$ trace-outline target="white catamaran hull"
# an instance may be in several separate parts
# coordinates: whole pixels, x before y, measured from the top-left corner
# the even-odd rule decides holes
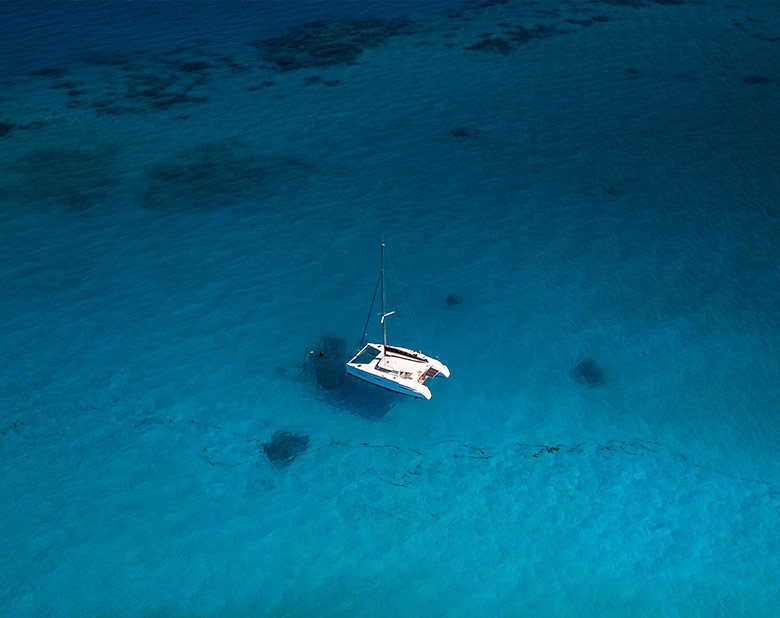
[[[381,344],[369,343],[363,348],[347,363],[346,368],[348,374],[381,387],[406,395],[427,400],[431,399],[431,392],[423,382],[440,374],[448,378],[450,374],[449,368],[438,360],[430,358],[419,352],[395,346],[385,346]]]
[[[450,374],[449,368],[438,360],[430,358],[423,354],[410,349],[387,345],[387,334],[386,319],[396,311],[387,312],[385,302],[385,245],[381,242],[381,260],[380,277],[376,287],[381,283],[381,320],[383,336],[383,344],[369,343],[360,349],[354,357],[346,363],[346,369],[348,374],[380,387],[406,395],[427,400],[431,399],[431,392],[423,382],[440,374],[448,378]],[[373,301],[369,313],[369,319],[373,308]],[[361,340],[365,342],[366,332]]]

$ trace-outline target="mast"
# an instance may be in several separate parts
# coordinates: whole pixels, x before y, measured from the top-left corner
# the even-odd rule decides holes
[[[381,319],[383,331],[383,352],[386,356],[387,340],[386,325],[385,321],[387,317],[395,313],[395,311],[386,312],[385,299],[385,276],[384,253],[385,245],[383,241],[381,244],[381,262],[380,277],[382,292],[382,306]]]
[[[383,339],[383,354],[386,355],[387,339],[385,318],[387,317],[385,305],[385,288],[384,265],[384,250],[385,246],[384,242],[381,242],[381,266],[380,273],[382,292],[382,315]]]

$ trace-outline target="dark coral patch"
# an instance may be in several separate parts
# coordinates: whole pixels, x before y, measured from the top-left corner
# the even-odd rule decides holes
[[[457,127],[450,130],[450,134],[454,137],[459,138],[465,138],[470,136],[471,134],[469,130],[461,127]]]
[[[283,467],[288,465],[300,454],[308,448],[310,441],[309,436],[283,431],[278,431],[273,434],[270,442],[261,444],[264,453],[272,464],[279,467]]]
[[[601,386],[605,383],[605,379],[603,371],[593,359],[588,359],[576,364],[570,372],[571,378],[576,382],[584,385],[590,388]]]
[[[174,158],[157,163],[148,170],[150,184],[143,200],[147,207],[157,210],[214,210],[235,203],[250,193],[259,198],[265,197],[289,181],[298,180],[308,167],[300,160],[275,156],[258,156],[236,143],[224,144],[207,144],[181,154]]]
[[[66,81],[53,84],[53,88],[58,89],[73,89],[81,87],[83,84],[83,82],[75,81]]]
[[[474,44],[470,45],[467,49],[477,51],[499,53],[503,55],[509,55],[514,50],[514,46],[507,40],[499,37],[490,37],[482,40]]]
[[[218,57],[218,60],[235,72],[239,72],[248,71],[249,67],[240,64],[235,61],[231,58],[223,55]]]
[[[203,71],[209,68],[209,66],[206,62],[200,61],[191,61],[189,62],[184,62],[180,67],[182,71],[187,72],[198,72]]]
[[[193,96],[190,93],[195,86],[203,83],[206,79],[202,76],[198,75],[192,83],[180,84],[178,79],[175,75],[162,73],[134,73],[130,75],[130,80],[125,97],[126,100],[141,103],[145,103],[154,108],[161,109],[167,109],[173,105],[185,103],[203,103],[207,101],[207,97]]]
[[[28,130],[32,129],[35,130],[50,126],[59,122],[55,120],[49,121],[43,121],[37,120],[29,123],[23,124],[18,125],[18,128],[24,130]]]
[[[545,38],[553,35],[557,33],[556,27],[552,25],[538,24],[532,28],[519,27],[509,31],[510,39],[518,44],[522,44],[537,39]]]
[[[202,96],[190,96],[183,92],[178,92],[157,100],[152,103],[152,106],[158,109],[167,109],[174,105],[184,103],[196,103],[200,104],[208,102],[208,97]]]
[[[137,108],[123,107],[110,100],[105,100],[101,101],[96,101],[91,104],[97,113],[113,116],[117,116],[123,113],[133,113],[138,114],[141,110]]]
[[[508,55],[515,50],[518,46],[529,42],[533,40],[545,38],[560,33],[554,25],[536,24],[533,28],[515,27],[504,31],[502,37],[483,35],[483,39],[467,47],[467,49],[478,51],[498,53],[504,55]]]
[[[616,5],[618,6],[638,8],[648,6],[652,3],[660,5],[681,5],[685,3],[685,0],[589,0],[594,3],[598,2],[602,4]]]
[[[642,7],[647,6],[647,3],[642,0],[591,0],[594,2],[599,2],[603,4],[608,4],[621,6],[632,7]]]
[[[582,26],[585,27],[590,27],[595,22],[591,19],[578,20],[576,19],[567,19],[566,21],[569,23]]]
[[[455,295],[451,295],[446,298],[446,303],[447,307],[453,307],[461,304],[461,300],[459,296]]]
[[[84,62],[94,66],[112,66],[117,67],[125,65],[128,61],[126,57],[118,53],[97,50],[95,51],[90,51],[83,56]]]
[[[201,61],[154,61],[147,63],[125,61],[120,66],[121,72],[117,71],[112,74],[110,86],[99,97],[91,102],[92,107],[100,114],[119,115],[127,113],[138,114],[150,110],[167,110],[174,106],[185,104],[200,104],[208,102],[208,97],[198,93],[197,89],[210,80],[206,71],[211,65]],[[95,62],[101,62],[101,58],[97,58]],[[71,88],[78,92],[80,88]]]
[[[30,75],[32,76],[52,78],[60,78],[68,74],[68,69],[63,67],[54,67],[50,68],[47,68],[31,72]]]
[[[8,134],[13,129],[15,125],[9,123],[1,122],[0,123],[0,137],[2,137]]]
[[[24,155],[12,165],[11,170],[22,177],[18,190],[21,198],[36,201],[49,200],[67,204],[72,210],[84,210],[105,199],[115,183],[110,158],[106,152],[74,150],[37,150]]]
[[[323,22],[316,22],[294,30],[284,36],[256,41],[253,45],[261,52],[263,60],[269,63],[275,70],[286,71],[310,67],[319,67],[343,64],[354,64],[364,49],[380,45],[393,36],[410,31],[409,22],[402,20],[374,20],[329,23]]]
[[[0,431],[0,433],[4,436],[12,434],[15,435],[21,435],[21,431],[26,423],[17,418],[14,422],[8,425]]]
[[[742,78],[742,83],[746,85],[755,85],[768,83],[772,81],[771,79],[765,76],[761,75],[750,75]]]

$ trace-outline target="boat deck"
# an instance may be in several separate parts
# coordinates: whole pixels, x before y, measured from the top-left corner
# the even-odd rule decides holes
[[[427,357],[423,354],[409,349],[386,346],[385,350],[381,344],[366,344],[347,364],[347,373],[364,380],[404,394],[430,399],[430,391],[424,384],[425,380],[440,375],[449,378],[449,369],[437,360]]]
[[[424,372],[428,366],[425,361],[391,355],[384,355],[377,364],[378,370],[396,372],[408,378],[410,377],[419,378]]]

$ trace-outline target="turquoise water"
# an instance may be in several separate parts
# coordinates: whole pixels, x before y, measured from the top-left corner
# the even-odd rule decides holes
[[[0,359],[0,615],[7,616],[249,617],[254,616],[772,616],[780,612],[780,415],[780,244],[780,104],[780,14],[772,3],[735,1],[429,2],[192,3],[3,3],[0,96]],[[431,402],[399,397],[345,378],[341,364],[359,343],[377,275],[380,238],[388,244],[391,342],[423,349],[449,365],[453,377],[431,381]]]

